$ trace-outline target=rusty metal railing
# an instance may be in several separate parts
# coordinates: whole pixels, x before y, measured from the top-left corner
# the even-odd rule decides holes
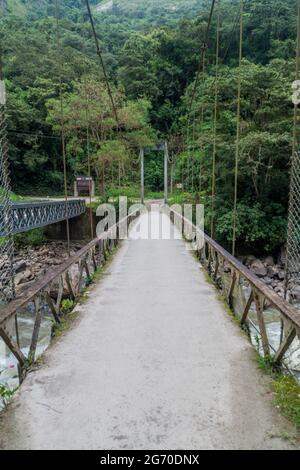
[[[260,355],[271,357],[274,365],[282,366],[300,379],[300,313],[295,307],[279,296],[265,284],[245,266],[229,253],[215,241],[205,234],[201,233],[201,239],[204,240],[203,245],[197,252],[200,262],[208,272],[217,287],[222,293],[228,304],[239,320],[240,324],[247,329],[252,340],[256,345]],[[184,224],[190,225],[196,238],[197,227],[175,210],[168,208],[171,219],[175,224],[178,219],[182,222],[180,226],[184,233]]]
[[[116,232],[117,237],[111,240],[108,236],[108,232],[104,233],[100,238],[96,238],[71,257],[59,267],[51,269],[45,276],[23,291],[21,297],[14,300],[0,309],[0,336],[6,345],[8,349],[16,358],[21,372],[20,379],[23,377],[23,372],[28,364],[33,362],[35,359],[43,313],[45,306],[51,314],[55,323],[59,324],[63,318],[62,305],[62,299],[67,298],[74,300],[78,299],[85,288],[91,283],[93,276],[100,267],[105,264],[108,254],[119,244],[118,237],[120,224],[127,223],[127,227],[136,216],[132,215],[121,220],[109,230]],[[18,317],[29,306],[34,316],[34,322],[30,344],[25,354],[20,345],[20,337]]]

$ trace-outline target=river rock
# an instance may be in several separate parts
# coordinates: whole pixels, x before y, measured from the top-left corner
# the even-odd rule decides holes
[[[251,255],[250,255],[246,257],[245,262],[246,266],[250,267],[253,262],[257,260],[257,258],[255,256]]]
[[[273,257],[271,256],[269,256],[265,258],[264,261],[265,266],[269,267],[273,267],[275,266],[275,262]]]
[[[15,285],[17,286],[25,283],[33,278],[32,272],[30,270],[26,270],[26,271],[16,274],[15,279]]]
[[[269,286],[272,285],[272,279],[269,277],[265,277],[264,280],[265,284]]]
[[[26,261],[22,260],[17,262],[16,262],[14,266],[15,274],[20,273],[26,270],[27,266],[27,265]]]
[[[18,295],[24,288],[26,289],[30,284],[35,282],[42,278],[50,269],[60,265],[68,258],[67,243],[63,241],[55,241],[43,245],[39,247],[25,247],[17,250],[15,260],[15,268],[16,272],[15,281],[16,289]],[[74,256],[77,250],[83,247],[86,242],[71,242],[71,251]],[[74,266],[74,278],[75,282],[78,282],[78,267]],[[3,258],[0,261],[3,264],[9,261]]]
[[[52,264],[54,265],[58,265],[62,264],[63,260],[63,259],[54,258],[56,259],[52,259]]]
[[[267,275],[268,277],[273,279],[273,278],[277,277],[278,273],[278,268],[277,270],[275,266],[269,266],[271,265],[267,266]]]
[[[300,286],[298,285],[297,285],[293,287],[291,291],[291,297],[295,300],[299,301],[300,299]]]
[[[254,273],[256,275],[260,277],[264,277],[267,276],[267,270],[263,263],[259,259],[255,259],[257,260],[253,261],[250,267],[250,268]]]
[[[284,266],[286,263],[286,247],[287,246],[283,245],[280,250],[278,257],[278,264],[282,266]]]

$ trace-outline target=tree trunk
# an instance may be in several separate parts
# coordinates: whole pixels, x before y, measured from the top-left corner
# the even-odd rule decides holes
[[[100,191],[102,195],[105,195],[105,162],[103,162],[102,169],[100,185]]]

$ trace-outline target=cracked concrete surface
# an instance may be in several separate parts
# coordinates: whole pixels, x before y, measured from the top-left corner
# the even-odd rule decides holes
[[[289,442],[280,438],[285,433],[293,433],[293,429],[271,404],[272,398],[264,376],[255,365],[253,349],[246,337],[232,321],[217,298],[214,288],[207,283],[197,262],[186,249],[182,240],[139,240],[134,235],[131,240],[125,241],[102,280],[92,288],[88,301],[81,306],[81,315],[72,328],[47,351],[43,366],[29,374],[13,402],[1,416],[0,448],[5,449],[229,449],[287,449],[292,447]]]

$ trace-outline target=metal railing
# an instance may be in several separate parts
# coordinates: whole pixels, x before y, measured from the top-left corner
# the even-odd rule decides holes
[[[240,324],[246,328],[252,340],[261,355],[271,357],[274,364],[282,367],[300,379],[300,312],[292,305],[282,298],[265,284],[251,271],[206,234],[201,233],[201,239],[204,240],[203,247],[197,250],[200,262],[207,271],[217,287],[221,291],[229,306],[239,320]],[[189,225],[196,237],[197,227],[175,210],[169,206],[168,210],[172,221],[176,224],[180,221],[179,227],[184,231],[184,224]]]
[[[6,345],[10,352],[14,355],[18,362],[21,380],[27,364],[33,362],[35,359],[43,313],[46,307],[51,314],[55,323],[59,324],[63,318],[62,305],[63,298],[68,298],[72,300],[76,300],[93,279],[93,276],[100,267],[105,264],[108,255],[118,244],[119,224],[129,223],[135,219],[136,215],[131,215],[119,221],[111,230],[116,230],[117,234],[116,239],[110,239],[107,233],[103,234],[101,238],[96,238],[80,250],[59,267],[51,269],[45,276],[23,291],[21,297],[14,300],[0,310],[0,336]],[[34,317],[34,324],[29,348],[27,355],[22,349],[20,345],[20,339],[19,324],[18,317],[28,308]]]
[[[67,204],[63,201],[51,201],[27,203],[12,204],[11,211],[13,230],[12,228],[14,234],[42,227],[62,221],[68,218],[70,219],[78,216],[82,214],[86,211],[86,204],[84,199],[78,199],[74,200],[69,200]],[[0,221],[3,220],[3,224],[0,224],[0,237],[6,236],[5,225],[5,216],[1,217],[2,212],[4,215],[4,206],[0,205]]]

